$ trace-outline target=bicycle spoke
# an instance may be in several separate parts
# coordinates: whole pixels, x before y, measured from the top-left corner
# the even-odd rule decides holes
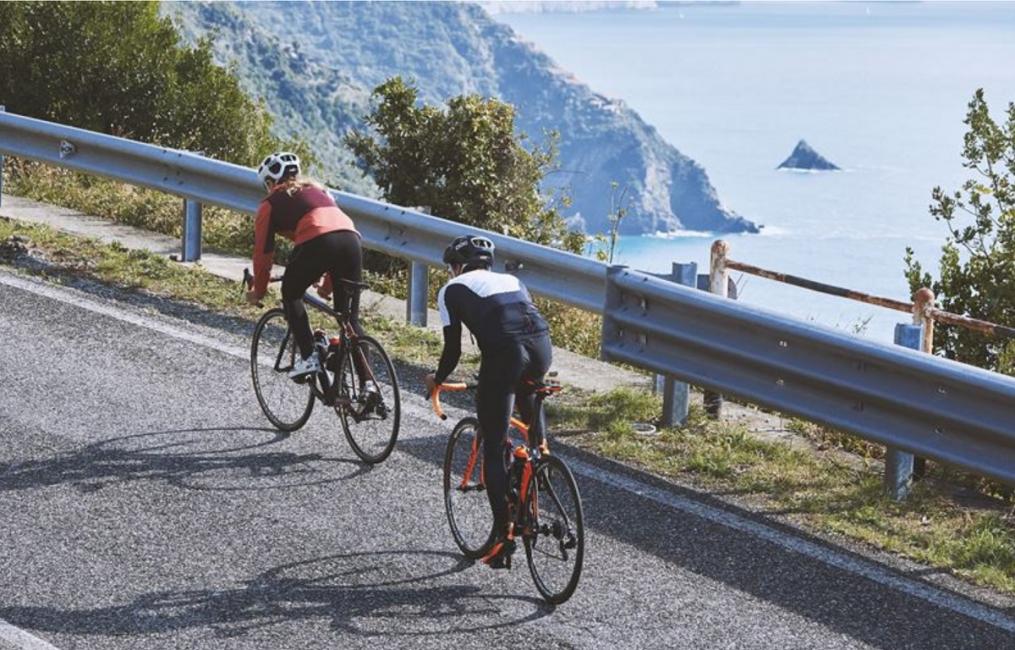
[[[288,372],[292,367],[292,361],[295,357],[295,344],[281,310],[275,309],[265,313],[256,326],[251,347],[251,374],[257,399],[268,420],[281,430],[292,431],[301,427],[308,419],[313,407],[314,395],[309,384],[299,384],[288,379]],[[287,355],[291,361],[288,368],[282,366]]]
[[[572,475],[560,459],[552,456],[545,456],[536,462],[536,469],[530,480],[531,497],[528,502],[533,511],[531,515],[531,525],[523,538],[529,567],[538,590],[551,603],[562,603],[572,595],[581,573],[584,550],[584,530],[580,496]]]
[[[340,384],[339,395],[342,399],[335,405],[349,444],[361,459],[369,463],[381,462],[390,454],[397,439],[400,417],[400,397],[397,377],[393,365],[379,343],[370,337],[358,337],[342,359],[337,380]]]
[[[493,521],[483,480],[482,444],[478,431],[478,421],[474,418],[465,418],[458,423],[449,438],[445,454],[443,484],[446,513],[455,542],[466,556],[474,559],[482,556],[488,548],[492,537]],[[479,482],[473,482],[478,476]]]

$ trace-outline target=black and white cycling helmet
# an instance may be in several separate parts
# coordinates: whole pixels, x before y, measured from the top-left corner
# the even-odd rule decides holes
[[[455,265],[469,265],[480,264],[493,265],[495,247],[492,241],[482,236],[463,235],[454,239],[444,252],[443,258],[444,264]]]
[[[272,184],[280,182],[284,178],[296,176],[300,174],[301,170],[299,158],[296,154],[288,152],[275,152],[266,157],[259,167],[257,173],[259,179],[266,188]]]

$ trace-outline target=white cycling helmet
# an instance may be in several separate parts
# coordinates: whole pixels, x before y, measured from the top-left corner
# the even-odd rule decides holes
[[[296,154],[288,152],[275,152],[266,157],[259,167],[257,173],[259,179],[267,189],[270,185],[278,182],[285,178],[299,175],[301,171],[299,158]]]

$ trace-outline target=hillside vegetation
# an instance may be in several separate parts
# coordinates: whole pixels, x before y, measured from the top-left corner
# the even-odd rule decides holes
[[[181,45],[174,25],[158,13],[158,3],[84,3],[0,2],[0,101],[8,111],[92,130],[182,149],[203,151],[207,155],[248,166],[280,143],[270,135],[272,119],[267,111],[247,96],[230,72],[215,64],[208,42],[199,40],[191,47]]]

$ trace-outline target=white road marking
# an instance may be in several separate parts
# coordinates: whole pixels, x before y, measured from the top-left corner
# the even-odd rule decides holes
[[[861,559],[795,536],[732,512],[713,507],[653,486],[633,478],[604,470],[579,460],[561,455],[573,472],[613,487],[627,491],[654,502],[751,535],[831,566],[863,577],[906,594],[1011,632],[1015,632],[1015,619],[1000,611],[939,589],[931,585],[904,577],[878,563]]]
[[[0,641],[5,642],[20,650],[58,650],[55,646],[35,636],[0,619]]]
[[[633,478],[604,470],[577,459],[564,456],[569,466],[574,472],[602,483],[637,495],[660,504],[751,535],[831,566],[866,578],[879,584],[1015,634],[1015,619],[1001,611],[940,589],[932,585],[898,575],[894,571],[875,562],[863,560],[795,536],[745,517],[686,498]],[[73,290],[15,276],[0,273],[0,283],[100,314],[247,360],[250,350],[225,344],[221,341],[85,298]],[[420,417],[434,417],[429,408],[403,401],[402,409]],[[0,620],[0,638],[4,638],[4,624]],[[48,644],[26,648],[52,648]],[[459,409],[447,408],[452,413]],[[11,630],[21,631],[8,625]]]
[[[156,331],[183,340],[220,351],[226,354],[247,360],[250,356],[249,349],[226,345],[221,341],[193,332],[187,332],[157,320],[85,298],[83,294],[73,289],[51,285],[19,276],[0,273],[0,283],[29,292],[124,322]]]

